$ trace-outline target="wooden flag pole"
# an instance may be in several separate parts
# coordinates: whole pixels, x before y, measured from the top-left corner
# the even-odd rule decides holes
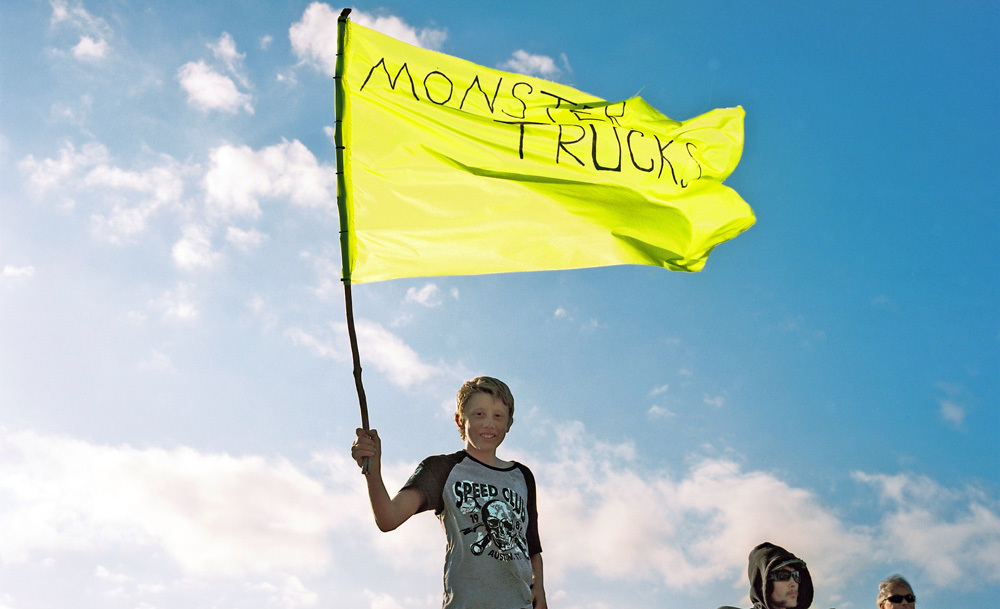
[[[367,432],[370,428],[366,397],[362,381],[362,371],[354,320],[351,284],[345,280],[345,300],[348,332],[350,341],[353,361],[353,374],[357,390],[361,413],[362,427]],[[369,458],[365,456],[362,466],[362,472],[367,474],[369,470]]]
[[[338,18],[337,61],[336,74],[334,78],[336,84],[335,131],[335,144],[337,163],[337,190],[338,208],[340,215],[340,235],[343,263],[343,279],[345,290],[345,300],[347,323],[353,361],[353,374],[357,390],[361,413],[362,429],[366,432],[370,430],[367,402],[362,381],[362,371],[354,318],[350,274],[348,241],[349,237],[348,217],[345,208],[346,185],[345,184],[343,152],[345,148],[342,131],[343,115],[345,111],[345,99],[343,83],[346,26],[351,9],[345,7]],[[362,464],[362,472],[368,474],[371,459],[364,457]]]

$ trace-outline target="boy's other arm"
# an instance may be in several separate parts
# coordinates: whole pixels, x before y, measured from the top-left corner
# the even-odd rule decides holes
[[[531,587],[533,607],[535,609],[547,609],[547,603],[545,595],[543,577],[543,568],[542,555],[540,552],[531,556],[530,559],[532,570],[532,583]]]
[[[368,492],[376,524],[381,531],[387,532],[395,529],[417,512],[424,499],[422,491],[411,488],[403,489],[390,499],[381,474],[381,443],[376,430],[365,431],[361,429],[356,429],[357,438],[352,445],[352,456],[360,467],[365,457],[370,458],[369,470],[366,476]]]

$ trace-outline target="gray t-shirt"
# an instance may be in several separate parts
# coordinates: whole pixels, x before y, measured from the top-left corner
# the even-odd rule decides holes
[[[431,456],[422,461],[403,488],[414,488],[423,492],[424,500],[418,511],[433,510],[441,522],[447,537],[444,577],[443,609],[531,609],[531,556],[542,551],[538,534],[534,477],[527,467],[516,462],[503,469],[482,464],[463,450],[455,454]]]

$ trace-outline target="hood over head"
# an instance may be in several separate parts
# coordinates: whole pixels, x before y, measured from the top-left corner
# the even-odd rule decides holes
[[[773,582],[767,578],[772,571],[789,565],[800,572],[801,580],[798,586],[798,595],[796,609],[808,609],[812,602],[814,594],[812,579],[805,562],[783,548],[765,541],[750,551],[748,563],[748,577],[751,585],[750,598],[755,607],[763,607],[767,609],[772,609],[770,598],[770,593]]]

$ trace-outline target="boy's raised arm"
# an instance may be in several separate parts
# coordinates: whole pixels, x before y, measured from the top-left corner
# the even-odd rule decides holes
[[[369,470],[366,476],[368,492],[376,524],[381,531],[387,532],[395,529],[417,512],[423,501],[423,495],[421,491],[411,488],[401,490],[390,499],[381,474],[381,443],[376,430],[365,431],[359,427],[356,431],[357,438],[352,444],[351,455],[361,467],[364,458],[369,457]]]

